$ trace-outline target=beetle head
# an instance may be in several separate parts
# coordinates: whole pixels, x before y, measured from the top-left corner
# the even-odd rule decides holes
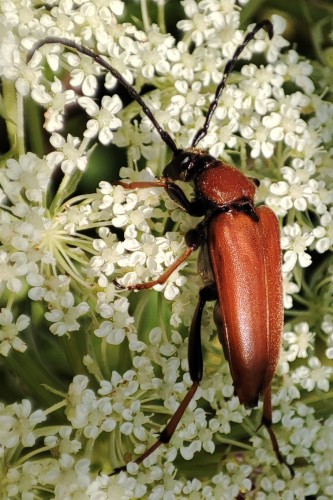
[[[174,180],[189,181],[194,179],[205,168],[213,162],[217,160],[209,154],[206,150],[201,150],[192,148],[184,150],[180,149],[174,155],[170,163],[166,165],[163,171],[163,177],[165,177]]]

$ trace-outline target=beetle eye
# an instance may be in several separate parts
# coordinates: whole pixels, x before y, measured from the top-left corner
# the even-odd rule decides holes
[[[180,162],[181,166],[185,167],[189,164],[190,160],[189,156],[185,156],[187,157],[183,157],[185,158]]]

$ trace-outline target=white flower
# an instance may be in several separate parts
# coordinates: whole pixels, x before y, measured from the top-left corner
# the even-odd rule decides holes
[[[28,273],[35,270],[34,265],[28,261],[26,254],[22,252],[13,252],[9,253],[4,251],[0,249],[0,286],[6,286],[9,291],[16,293],[20,292],[24,284],[23,279]]]
[[[134,320],[128,313],[128,309],[129,305],[127,299],[123,298],[117,300],[111,305],[106,309],[100,301],[99,305],[102,316],[111,318],[110,320],[101,322],[98,329],[94,330],[95,336],[104,338],[108,344],[118,345],[124,340],[126,332]]]
[[[3,356],[7,356],[11,348],[20,352],[24,352],[27,347],[26,343],[21,340],[18,336],[21,331],[26,329],[29,325],[30,321],[29,317],[25,315],[20,315],[14,323],[13,319],[13,315],[11,311],[7,309],[2,308],[0,312],[0,352]]]
[[[323,365],[317,357],[313,356],[308,360],[308,366],[302,366],[296,369],[292,376],[295,383],[300,383],[301,387],[302,387],[308,391],[313,391],[316,387],[321,390],[328,391],[330,386],[329,382],[331,375],[332,377],[333,370],[331,367]]]
[[[299,292],[300,291],[300,287],[295,283],[291,281],[292,279],[292,273],[283,273],[283,279],[284,301],[284,308],[286,309],[290,309],[292,308],[293,302],[292,295]]]
[[[85,109],[88,114],[94,118],[94,119],[88,121],[86,130],[84,136],[88,138],[94,138],[98,133],[98,138],[102,144],[106,145],[110,143],[113,137],[112,131],[120,127],[122,123],[120,119],[114,115],[122,109],[122,104],[120,99],[117,95],[111,96],[113,97],[103,96],[101,104],[101,110],[89,97],[82,97],[78,99],[79,104]]]
[[[10,197],[12,202],[17,201],[23,201],[21,195],[26,196],[29,201],[38,203],[42,202],[45,191],[50,181],[51,171],[50,167],[45,162],[41,160],[35,155],[31,153],[28,153],[19,157],[18,161],[12,158],[8,159],[6,166],[5,173],[11,183],[6,185],[6,192]]]
[[[0,408],[0,447],[13,448],[19,444],[25,447],[33,447],[37,438],[37,433],[34,431],[35,427],[46,419],[45,413],[41,410],[31,411],[31,403],[27,400],[22,400],[22,403],[16,403],[7,406],[1,405]]]
[[[314,87],[313,83],[309,77],[312,73],[313,69],[310,63],[306,61],[299,61],[299,56],[295,50],[290,50],[287,54],[288,71],[288,75],[290,79],[296,83],[305,93],[310,94],[314,91]]]
[[[298,262],[301,267],[308,267],[311,263],[311,256],[305,250],[310,246],[314,239],[314,235],[306,231],[302,233],[301,227],[296,223],[292,225],[288,225],[283,228],[281,243],[282,249],[287,250],[284,254],[283,272],[290,272]]]
[[[89,310],[89,306],[86,302],[82,302],[75,306],[74,305],[74,296],[69,292],[65,292],[60,298],[59,303],[50,307],[50,312],[45,312],[45,318],[52,323],[49,330],[55,335],[62,336],[69,332],[77,331],[80,327],[80,325],[77,320],[81,316],[86,314]]]
[[[63,123],[65,108],[66,106],[75,102],[76,100],[76,95],[72,89],[65,90],[61,81],[56,78],[52,84],[51,83],[52,100],[49,107],[45,114],[45,128],[50,132],[63,128]]]
[[[252,138],[248,141],[251,148],[251,158],[258,158],[262,154],[265,158],[269,158],[273,155],[274,151],[274,145],[270,137],[270,128],[274,125],[266,120],[266,123],[260,121],[257,117],[251,117],[250,123],[247,129],[243,129],[242,133],[243,137],[248,138]]]
[[[315,227],[313,231],[314,236],[316,240],[315,247],[318,253],[322,254],[329,250],[333,244],[333,216],[331,212],[326,212],[320,218],[320,226]]]
[[[94,96],[97,92],[98,84],[97,79],[95,75],[100,73],[100,67],[95,64],[93,60],[89,57],[84,56],[72,53],[67,53],[66,58],[69,66],[75,68],[71,71],[70,76],[71,74],[70,84],[74,87],[80,87],[84,96],[90,97]]]
[[[280,54],[282,48],[288,46],[289,42],[282,37],[281,34],[284,33],[286,25],[286,20],[281,16],[275,14],[272,15],[272,19],[274,34],[272,40],[267,40],[268,48],[267,54],[267,58],[268,62],[272,63],[276,62],[276,61]]]
[[[294,328],[294,332],[288,331],[284,333],[284,339],[288,344],[287,358],[289,362],[293,361],[297,358],[305,358],[308,356],[307,349],[314,349],[315,334],[309,331],[309,325],[304,322],[297,324]]]
[[[178,29],[182,30],[182,31],[191,33],[191,37],[196,46],[200,46],[209,35],[212,31],[209,27],[209,23],[203,14],[200,14],[194,2],[189,0],[184,1],[184,9],[189,19],[180,21],[177,24]]]
[[[47,160],[48,160],[50,164],[54,166],[60,163],[63,173],[70,175],[76,167],[83,172],[86,168],[88,159],[85,152],[80,151],[80,141],[78,137],[73,137],[69,134],[67,137],[67,141],[61,136],[59,134],[53,133],[50,139],[50,143],[58,150],[48,154]]]

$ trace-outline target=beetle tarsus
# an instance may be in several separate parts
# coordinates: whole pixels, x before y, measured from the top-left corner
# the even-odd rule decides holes
[[[113,469],[113,471],[109,474],[110,478],[111,476],[119,474],[121,472],[125,472],[127,469],[126,465],[119,467]]]
[[[273,430],[271,424],[272,423],[268,424],[263,421],[262,424],[266,428],[271,440],[272,446],[279,463],[285,465],[288,469],[290,473],[292,478],[295,477],[295,472],[292,466],[288,464],[285,458],[280,451],[277,439]]]

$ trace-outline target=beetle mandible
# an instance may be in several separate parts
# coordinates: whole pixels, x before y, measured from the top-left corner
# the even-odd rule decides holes
[[[138,93],[107,60],[91,50],[69,39],[54,37],[48,37],[36,43],[28,57],[29,61],[34,52],[45,44],[56,43],[64,45],[90,57],[97,63],[111,73],[141,107],[173,154],[171,162],[164,168],[162,176],[151,182],[117,182],[127,189],[163,187],[171,199],[191,216],[204,217],[202,222],[185,234],[187,249],[157,280],[129,286],[130,290],[147,289],[166,282],[171,273],[195,251],[200,247],[198,266],[204,285],[199,292],[199,299],[190,328],[188,353],[189,369],[192,385],[177,410],[152,446],[135,461],[139,464],[163,443],[168,443],[198,387],[203,375],[203,361],[201,341],[201,320],[204,307],[207,301],[215,301],[214,318],[225,356],[229,364],[235,392],[241,404],[251,408],[257,405],[259,398],[263,398],[263,412],[261,424],[266,427],[279,462],[285,464],[293,475],[293,470],[281,453],[272,426],[271,383],[277,367],[282,338],[283,324],[283,301],[279,222],[273,211],[265,206],[255,208],[254,197],[259,181],[247,177],[236,168],[213,157],[206,151],[197,148],[198,143],[205,137],[227,79],[241,53],[261,28],[267,30],[270,39],[273,35],[273,27],[269,19],[257,23],[236,49],[231,59],[226,64],[223,75],[207,112],[204,124],[195,135],[190,148],[179,150],[173,139],[159,124],[150,109]],[[190,201],[175,181],[193,182],[194,198]]]

